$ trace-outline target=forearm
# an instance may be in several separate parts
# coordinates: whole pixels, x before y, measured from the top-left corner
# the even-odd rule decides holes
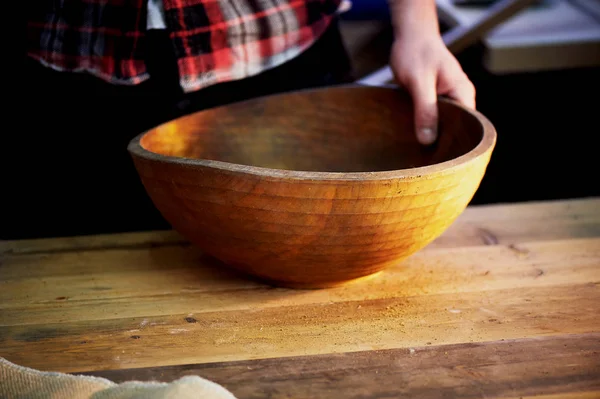
[[[388,0],[390,9],[391,19],[394,31],[394,35],[396,38],[400,37],[413,36],[417,35],[421,36],[426,35],[439,35],[439,29],[436,5],[435,0]]]

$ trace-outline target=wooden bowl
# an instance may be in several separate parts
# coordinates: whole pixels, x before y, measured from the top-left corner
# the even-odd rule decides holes
[[[422,147],[416,140],[413,130],[412,104],[408,95],[398,89],[350,85],[267,96],[191,114],[161,125],[133,139],[128,147],[140,177],[155,206],[175,229],[205,252],[234,268],[279,286],[314,288],[332,286],[375,273],[395,264],[424,247],[448,228],[470,202],[483,177],[496,141],[496,130],[485,117],[450,100],[439,99],[440,137],[434,148]]]

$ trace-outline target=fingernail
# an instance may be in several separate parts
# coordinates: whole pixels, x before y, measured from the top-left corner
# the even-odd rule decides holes
[[[417,137],[420,143],[425,145],[429,145],[435,142],[436,138],[436,133],[433,129],[429,128],[423,128],[418,131],[418,135]]]

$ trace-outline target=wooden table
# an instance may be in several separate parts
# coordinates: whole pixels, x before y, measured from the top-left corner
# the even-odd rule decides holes
[[[461,398],[599,398],[600,390],[600,198],[565,201],[470,207],[442,237],[398,266],[374,278],[336,289],[305,291],[272,288],[224,270],[172,232],[160,232],[6,242],[0,243],[0,355],[12,362],[37,369],[92,374],[118,381],[133,379],[170,380],[193,373],[222,384],[240,398],[396,398],[400,397]]]

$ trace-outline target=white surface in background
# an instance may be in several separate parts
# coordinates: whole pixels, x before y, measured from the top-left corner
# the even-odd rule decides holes
[[[590,66],[600,66],[600,20],[595,10],[600,10],[600,0],[554,0],[548,5],[540,7],[533,7],[523,11],[490,32],[483,41],[486,49],[485,65],[491,72],[500,73],[521,72]],[[436,0],[440,19],[451,26],[472,24],[485,15],[485,7],[468,7],[454,6],[452,0]]]

